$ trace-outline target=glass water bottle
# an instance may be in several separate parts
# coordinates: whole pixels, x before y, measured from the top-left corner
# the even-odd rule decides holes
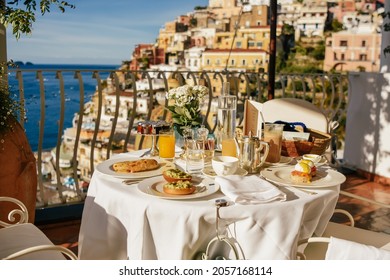
[[[230,82],[224,82],[222,88],[222,92],[218,99],[218,109],[217,120],[218,138],[217,140],[218,144],[218,148],[221,149],[223,154],[228,155],[237,156],[235,137],[236,123],[237,97],[229,94],[230,92]],[[225,144],[225,149],[223,149],[222,144]]]

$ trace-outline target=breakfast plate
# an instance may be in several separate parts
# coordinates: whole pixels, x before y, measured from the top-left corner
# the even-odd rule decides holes
[[[163,190],[163,186],[167,183],[162,176],[146,179],[142,181],[138,184],[138,190],[148,195],[154,196],[159,198],[175,200],[183,200],[194,199],[204,197],[213,194],[219,190],[219,185],[209,178],[194,177],[192,181],[191,181],[196,188],[195,192],[191,194],[185,195],[178,195],[166,194]]]
[[[174,168],[174,164],[170,162],[157,158],[153,158],[159,163],[159,167],[157,169],[151,170],[132,173],[121,173],[113,171],[113,165],[116,163],[126,161],[136,161],[140,158],[130,157],[119,157],[115,158],[109,159],[101,163],[96,166],[96,170],[106,175],[112,176],[117,178],[130,179],[140,179],[155,176],[161,175],[164,170],[168,168]]]
[[[294,170],[294,166],[288,166],[286,167],[270,168],[266,168],[261,171],[261,175],[268,180],[277,184],[285,186],[291,186],[305,188],[322,188],[334,186],[338,185],[342,183],[346,180],[346,177],[342,174],[334,170],[328,169],[317,169],[316,176],[313,176],[311,183],[296,183],[292,181],[290,177],[290,173]]]
[[[206,166],[202,171],[203,174],[214,179],[217,175],[212,167],[213,166]],[[248,174],[248,171],[242,168],[238,167],[236,171],[233,175],[237,175],[244,176]]]

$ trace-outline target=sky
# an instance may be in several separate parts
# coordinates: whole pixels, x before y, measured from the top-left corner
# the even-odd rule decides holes
[[[136,44],[145,43],[154,43],[161,28],[167,22],[175,20],[178,16],[193,11],[195,6],[208,6],[208,0],[76,0],[67,0],[75,5],[76,9],[67,9],[65,13],[61,13],[57,8],[53,6],[50,13],[43,16],[38,15],[31,35],[22,35],[18,41],[13,36],[11,27],[7,27],[7,58],[16,61],[31,62],[35,64],[89,64],[120,65],[122,61],[131,59],[131,54]]]

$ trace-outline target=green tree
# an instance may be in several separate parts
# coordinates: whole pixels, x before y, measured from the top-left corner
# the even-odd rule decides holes
[[[56,0],[11,0],[6,2],[5,0],[0,0],[0,23],[7,27],[9,25],[11,25],[13,34],[19,40],[21,34],[32,34],[32,25],[36,20],[36,15],[38,12],[42,15],[49,13],[52,6],[57,6],[61,12],[65,12],[66,8],[74,9],[75,5],[71,4],[66,1]]]
[[[342,31],[343,29],[343,24],[338,21],[337,19],[333,19],[331,26],[331,31],[336,32]]]

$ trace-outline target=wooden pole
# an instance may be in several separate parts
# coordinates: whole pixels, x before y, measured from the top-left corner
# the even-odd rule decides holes
[[[270,100],[274,98],[275,85],[276,53],[276,37],[277,15],[277,0],[270,0],[270,41],[269,54],[268,77],[268,100]]]

